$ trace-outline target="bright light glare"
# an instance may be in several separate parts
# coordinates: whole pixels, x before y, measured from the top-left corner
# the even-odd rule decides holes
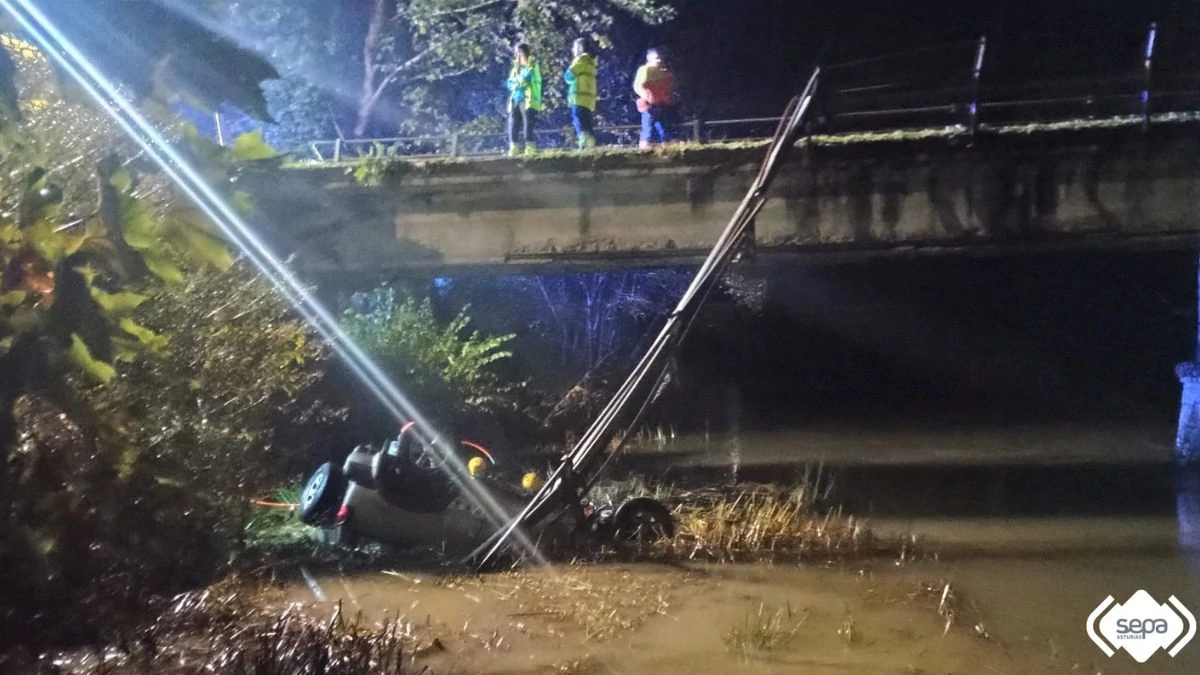
[[[399,422],[413,420],[445,458],[454,458],[453,450],[377,365],[345,334],[329,311],[321,305],[231,207],[139,112],[66,36],[29,0],[0,0],[0,7],[12,15],[49,57],[55,61],[102,106],[195,204],[268,279],[349,366],[358,377]],[[497,528],[507,522],[510,517],[488,493],[467,477],[465,469],[454,461],[438,462],[456,484]],[[542,565],[547,563],[523,532],[518,542],[530,557]]]

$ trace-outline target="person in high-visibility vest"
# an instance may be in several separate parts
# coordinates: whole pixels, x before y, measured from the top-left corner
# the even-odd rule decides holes
[[[596,58],[589,53],[587,41],[584,37],[575,40],[572,46],[573,61],[563,74],[568,86],[568,102],[577,138],[578,147],[582,150],[595,147],[594,126],[594,113],[597,95],[596,80]]]
[[[514,49],[514,62],[506,83],[509,94],[508,103],[508,135],[510,146],[510,155],[515,156],[525,152],[531,153],[537,148],[534,130],[538,114],[542,108],[542,78],[539,64],[531,54],[528,44],[520,43]]]
[[[638,70],[634,79],[633,88],[638,96],[637,107],[642,117],[642,126],[639,147],[650,148],[652,137],[656,134],[661,142],[666,144],[670,139],[669,127],[676,102],[676,80],[664,61],[659,49],[653,48],[647,51],[646,62]]]

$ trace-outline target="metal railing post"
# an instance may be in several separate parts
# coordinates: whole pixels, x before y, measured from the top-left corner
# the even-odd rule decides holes
[[[450,138],[450,155],[453,157],[457,157],[459,154],[459,132],[454,132]]]
[[[219,146],[225,146],[224,134],[222,126],[221,115],[219,111],[214,111],[214,118],[217,141]]]
[[[342,140],[340,137],[334,140],[333,159],[334,162],[339,162],[341,158]]]
[[[1157,23],[1152,21],[1148,30],[1144,54],[1143,69],[1143,89],[1141,93],[1141,99],[1143,123],[1143,130],[1147,130],[1150,122],[1150,90],[1152,73],[1153,59],[1157,28]]]
[[[978,106],[980,91],[981,74],[986,51],[986,36],[980,36],[978,41],[971,75],[970,94],[971,99],[967,108],[967,128],[970,135],[974,136],[978,127]]]
[[[703,122],[699,117],[692,120],[692,142],[697,144],[702,143]]]

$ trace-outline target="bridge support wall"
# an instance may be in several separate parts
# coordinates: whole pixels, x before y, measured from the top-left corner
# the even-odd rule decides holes
[[[1176,453],[1179,460],[1185,463],[1200,463],[1200,325],[1198,325],[1196,354],[1194,360],[1179,364],[1176,368],[1176,373],[1182,386],[1180,413],[1176,441]],[[1200,307],[1200,255],[1197,256],[1197,271],[1198,307]]]

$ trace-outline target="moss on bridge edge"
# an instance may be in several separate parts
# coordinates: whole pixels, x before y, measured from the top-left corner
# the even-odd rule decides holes
[[[693,167],[699,165],[736,166],[760,162],[769,140],[759,139],[700,144],[680,143],[644,150],[632,147],[606,147],[584,152],[558,149],[542,150],[527,156],[512,158],[497,155],[456,157],[363,157],[338,162],[301,160],[286,163],[285,168],[296,170],[342,170],[359,184],[376,185],[410,176],[432,177],[487,173],[509,173],[515,169],[533,173],[570,173],[613,170],[652,170],[673,167]],[[1002,139],[1044,139],[1061,136],[1064,142],[1090,139],[1099,134],[1141,132],[1143,117],[1135,115],[1108,118],[999,126],[983,125],[972,135],[961,125],[916,129],[806,136],[796,144],[801,148],[828,148],[857,153],[908,148],[941,149],[972,144],[985,144]],[[1154,129],[1200,126],[1200,113],[1164,113],[1151,116],[1150,123]]]

